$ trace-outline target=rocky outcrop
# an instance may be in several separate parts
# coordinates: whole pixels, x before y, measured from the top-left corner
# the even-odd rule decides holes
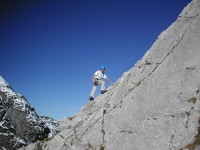
[[[55,128],[58,126],[58,122],[48,117],[44,117],[38,116],[34,109],[28,103],[25,97],[17,93],[15,93],[9,84],[0,76],[0,149],[5,149],[10,150],[19,148],[32,142],[35,142],[56,134]]]
[[[200,0],[193,0],[182,12],[177,19],[167,30],[163,31],[151,48],[139,62],[131,69],[123,74],[121,77],[113,86],[109,87],[108,92],[100,96],[94,101],[87,104],[81,108],[80,112],[73,117],[61,120],[59,128],[59,133],[53,138],[45,142],[38,142],[21,149],[26,150],[33,150],[37,149],[48,150],[200,150],[200,70]]]

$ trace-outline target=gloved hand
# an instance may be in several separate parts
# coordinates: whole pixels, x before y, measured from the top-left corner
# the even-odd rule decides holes
[[[94,85],[97,86],[98,86],[98,80],[96,79],[94,80],[93,81]]]

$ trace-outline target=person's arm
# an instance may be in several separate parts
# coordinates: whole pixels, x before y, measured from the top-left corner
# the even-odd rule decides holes
[[[92,80],[94,84],[95,81],[95,77],[97,76],[98,72],[97,70],[94,74]]]
[[[111,86],[113,83],[107,76],[106,78],[109,83],[110,81]]]
[[[92,82],[93,80],[93,84],[95,81],[95,75],[96,77],[95,73],[93,76]]]

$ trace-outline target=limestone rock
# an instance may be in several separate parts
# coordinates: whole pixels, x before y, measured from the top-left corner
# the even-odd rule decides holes
[[[94,102],[90,102],[81,108],[80,112],[70,119],[64,119],[60,125],[60,132],[51,140],[30,145],[21,149],[26,150],[42,149],[43,150],[200,150],[200,72],[200,0],[193,0],[182,12],[177,19],[167,30],[163,31],[151,48],[137,64],[131,69],[123,74],[117,82],[113,86],[109,87],[108,92],[98,97]]]

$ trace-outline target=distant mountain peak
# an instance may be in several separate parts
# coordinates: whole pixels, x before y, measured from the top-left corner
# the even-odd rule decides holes
[[[0,128],[1,126],[0,135],[0,148],[3,149],[8,149],[10,150],[15,149],[28,144],[32,142],[36,142],[37,140],[41,140],[48,137],[48,136],[52,136],[56,134],[55,128],[58,126],[58,121],[53,120],[52,118],[46,117],[42,117],[38,116],[33,107],[31,107],[25,97],[18,93],[14,92],[10,85],[0,76]]]

